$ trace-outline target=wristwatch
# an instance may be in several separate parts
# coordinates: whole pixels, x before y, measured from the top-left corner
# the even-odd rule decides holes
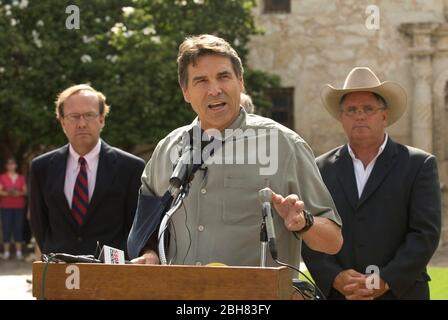
[[[303,215],[305,220],[305,224],[303,228],[301,230],[297,231],[293,231],[293,232],[297,239],[299,235],[300,237],[313,226],[314,222],[314,218],[312,214],[307,210],[303,210]]]

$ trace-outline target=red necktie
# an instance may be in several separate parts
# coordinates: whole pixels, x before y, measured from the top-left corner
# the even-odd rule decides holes
[[[82,156],[79,159],[80,168],[75,184],[72,201],[72,207],[71,212],[73,217],[78,224],[81,225],[86,214],[89,202],[88,181],[87,173],[86,168],[86,161]]]

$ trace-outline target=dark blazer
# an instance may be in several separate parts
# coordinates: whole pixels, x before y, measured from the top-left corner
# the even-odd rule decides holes
[[[143,160],[121,150],[110,146],[102,140],[95,187],[83,225],[79,227],[72,217],[69,206],[64,193],[64,186],[67,158],[69,151],[68,144],[62,147],[35,158],[31,163],[30,178],[30,210],[32,230],[38,244],[43,253],[59,252],[73,254],[95,254],[97,240],[101,245],[106,245],[126,251],[126,240],[131,227],[136,209],[138,193],[141,183],[141,175],[145,165]]]
[[[437,166],[435,157],[421,150],[393,142],[390,136],[384,150],[377,159],[359,200],[352,159],[349,154],[347,145],[335,149],[317,158],[317,163],[323,179],[333,198],[343,223],[342,232],[344,240],[343,246],[339,253],[333,256],[315,252],[304,246],[302,254],[307,267],[320,288],[328,298],[339,299],[345,298],[332,285],[334,279],[339,272],[351,268],[361,273],[366,273],[366,268],[370,265],[377,265],[380,272],[379,276],[387,282],[391,289],[382,296],[383,299],[429,299],[428,281],[430,280],[426,270],[426,266],[438,245],[441,227],[441,200]]]

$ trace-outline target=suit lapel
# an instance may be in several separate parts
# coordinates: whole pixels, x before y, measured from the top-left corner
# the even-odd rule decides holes
[[[376,161],[373,169],[365,186],[362,194],[358,204],[358,207],[362,205],[374,192],[379,186],[385,178],[395,164],[397,159],[396,155],[397,153],[397,148],[395,143],[388,137],[389,141],[388,141],[384,150],[381,154]]]
[[[117,165],[117,157],[115,151],[108,145],[103,141],[101,141],[101,150],[99,156],[99,160],[96,179],[94,191],[88,209],[83,226],[85,226],[97,209],[105,195],[111,186],[116,173]]]
[[[49,185],[50,194],[52,194],[59,209],[62,215],[66,218],[69,223],[73,228],[77,228],[77,225],[71,214],[70,208],[64,192],[64,188],[66,172],[67,161],[68,151],[68,145],[65,145],[56,152],[50,160],[50,168],[47,182]]]
[[[337,168],[337,177],[340,182],[341,186],[344,191],[349,202],[354,209],[356,209],[358,202],[358,194],[356,180],[354,173],[353,163],[348,151],[347,145],[344,145],[335,155],[335,164]]]

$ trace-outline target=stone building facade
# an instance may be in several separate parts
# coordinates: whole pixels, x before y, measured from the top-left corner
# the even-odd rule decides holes
[[[290,97],[279,101],[292,101],[288,115],[292,127],[309,142],[317,156],[345,142],[344,134],[340,124],[325,111],[320,99],[320,90],[326,82],[340,88],[349,71],[356,66],[370,66],[382,81],[391,80],[398,82],[406,89],[408,96],[408,109],[399,121],[386,130],[396,141],[429,151],[437,156],[443,200],[443,219],[442,244],[448,244],[448,0],[334,0],[301,0],[279,1],[257,0],[257,7],[254,12],[258,23],[264,30],[264,34],[251,38],[248,63],[251,67],[263,70],[280,76],[282,86]],[[276,3],[282,6],[278,11],[275,7]]]

